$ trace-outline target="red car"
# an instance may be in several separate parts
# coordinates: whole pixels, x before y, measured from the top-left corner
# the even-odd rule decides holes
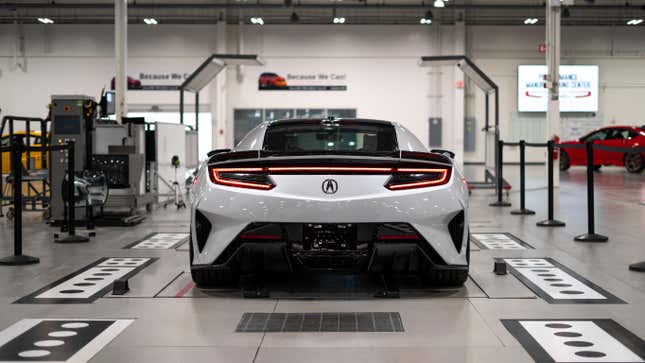
[[[259,89],[282,89],[287,87],[286,78],[282,77],[275,73],[265,72],[260,75],[259,80]]]
[[[142,86],[141,81],[135,78],[128,76],[127,79],[127,89],[130,90],[138,90],[142,89]],[[115,88],[115,77],[113,77],[111,81],[111,89],[114,90]]]
[[[600,145],[625,148],[634,147],[645,146],[645,126],[640,128],[629,126],[612,126],[596,130],[582,137],[576,141],[570,141],[560,143],[562,144],[583,144],[590,141]],[[640,173],[645,167],[645,153],[639,153],[629,152],[623,153],[606,151],[594,149],[594,166],[597,171],[602,166],[625,166],[626,170],[631,173]],[[582,165],[586,165],[586,149],[566,149],[560,148],[560,170],[567,170],[571,166]]]

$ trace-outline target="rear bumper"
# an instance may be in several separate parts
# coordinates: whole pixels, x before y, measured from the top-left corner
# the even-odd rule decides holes
[[[333,271],[343,273],[381,273],[404,274],[421,274],[430,270],[455,270],[468,271],[469,265],[445,265],[435,264],[418,245],[409,243],[397,244],[375,243],[373,247],[363,253],[358,253],[354,251],[340,252],[311,252],[294,254],[289,248],[286,242],[268,242],[264,243],[243,243],[225,263],[209,265],[194,265],[190,267],[194,270],[230,270],[240,274],[285,273],[317,271]]]
[[[403,222],[409,224],[420,236],[423,243],[421,250],[432,250],[444,263],[434,263],[438,266],[467,266],[466,251],[468,222],[467,189],[454,172],[449,183],[441,186],[391,192],[382,187],[388,176],[341,176],[336,178],[343,187],[334,197],[325,195],[319,190],[322,180],[328,176],[321,175],[298,175],[298,183],[288,183],[279,179],[275,189],[266,191],[227,187],[212,184],[204,172],[199,178],[199,185],[193,189],[193,204],[191,229],[193,236],[197,235],[195,218],[199,213],[210,225],[207,235],[199,245],[194,237],[191,242],[195,251],[192,265],[198,268],[209,268],[222,264],[220,257],[246,228],[252,223],[311,223],[346,224]],[[460,247],[456,247],[451,235],[450,222],[461,213],[464,217]],[[375,242],[373,250],[377,257],[390,248],[386,242],[378,246]],[[260,248],[267,249],[274,245],[280,246],[280,241],[262,241]]]

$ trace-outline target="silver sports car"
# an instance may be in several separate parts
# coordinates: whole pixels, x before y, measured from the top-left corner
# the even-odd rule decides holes
[[[264,122],[248,133],[233,150],[215,150],[209,153],[210,158],[198,171],[192,190],[190,257],[192,277],[199,286],[229,286],[236,283],[240,276],[286,272],[337,271],[349,273],[373,273],[383,275],[415,275],[428,285],[460,285],[467,279],[469,263],[468,222],[468,190],[460,171],[453,166],[452,153],[445,151],[430,151],[409,131],[398,123],[378,120],[329,118],[325,119],[296,119]]]

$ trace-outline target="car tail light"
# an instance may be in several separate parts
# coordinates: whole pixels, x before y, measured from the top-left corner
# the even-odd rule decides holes
[[[210,173],[211,181],[216,184],[235,187],[247,188],[265,190],[269,190],[276,186],[275,185],[264,168],[210,168]]]
[[[391,190],[400,190],[436,186],[446,184],[450,178],[450,173],[449,169],[431,168],[397,168],[385,185],[385,187]]]

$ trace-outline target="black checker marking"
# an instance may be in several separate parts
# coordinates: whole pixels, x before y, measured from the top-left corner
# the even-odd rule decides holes
[[[123,247],[122,249],[130,249],[134,246],[144,241],[153,237],[158,234],[171,233],[184,233],[188,234],[190,232],[182,231],[172,231],[170,232],[154,232],[149,234],[144,237],[137,240]],[[167,249],[175,249],[179,247],[188,241],[189,237],[187,235],[186,237],[170,247]]]
[[[551,304],[626,304],[628,303],[612,294],[606,290],[583,277],[574,271],[570,269],[551,258],[545,257],[529,257],[536,259],[543,259],[551,263],[552,265],[561,269],[600,294],[606,297],[606,299],[554,299],[547,293],[519,272],[509,264],[507,264],[508,270],[519,280],[541,298]],[[501,262],[505,262],[503,258],[495,258],[496,261]]]
[[[68,275],[45,286],[40,289],[13,302],[15,304],[80,304],[91,303],[104,295],[108,292],[112,290],[113,284],[110,284],[106,287],[98,291],[89,298],[71,298],[67,299],[51,298],[37,298],[35,297],[62,283],[94,267],[111,258],[131,258],[129,257],[120,257],[104,257]],[[129,279],[157,260],[157,258],[144,257],[149,259],[149,260],[133,269],[132,271],[120,278]]]
[[[518,341],[522,346],[536,362],[545,363],[557,363],[528,332],[524,328],[519,321],[591,321],[637,355],[645,360],[645,342],[637,336],[612,319],[516,319],[500,319],[503,325]]]
[[[48,320],[39,323],[0,347],[0,361],[66,361],[113,324],[115,321],[69,320],[71,321],[58,320],[54,321]],[[51,352],[51,354],[41,357],[22,358],[17,354],[24,351],[37,350],[43,349]],[[58,346],[41,348],[34,345],[35,342],[45,340],[63,340],[65,344]],[[48,334],[57,331],[76,331],[76,335],[69,337],[58,338],[49,336]],[[67,323],[86,323],[90,325],[84,328],[72,329],[66,329],[61,326]]]
[[[316,312],[314,313],[244,313],[237,327],[235,332],[405,332],[399,312]]]
[[[490,250],[487,246],[481,243],[478,239],[473,236],[473,234],[502,234],[508,237],[512,240],[521,245],[527,249],[535,249],[535,248],[526,242],[522,240],[518,237],[510,233],[504,232],[472,232],[471,230],[470,239],[470,240],[476,244],[480,249]]]

